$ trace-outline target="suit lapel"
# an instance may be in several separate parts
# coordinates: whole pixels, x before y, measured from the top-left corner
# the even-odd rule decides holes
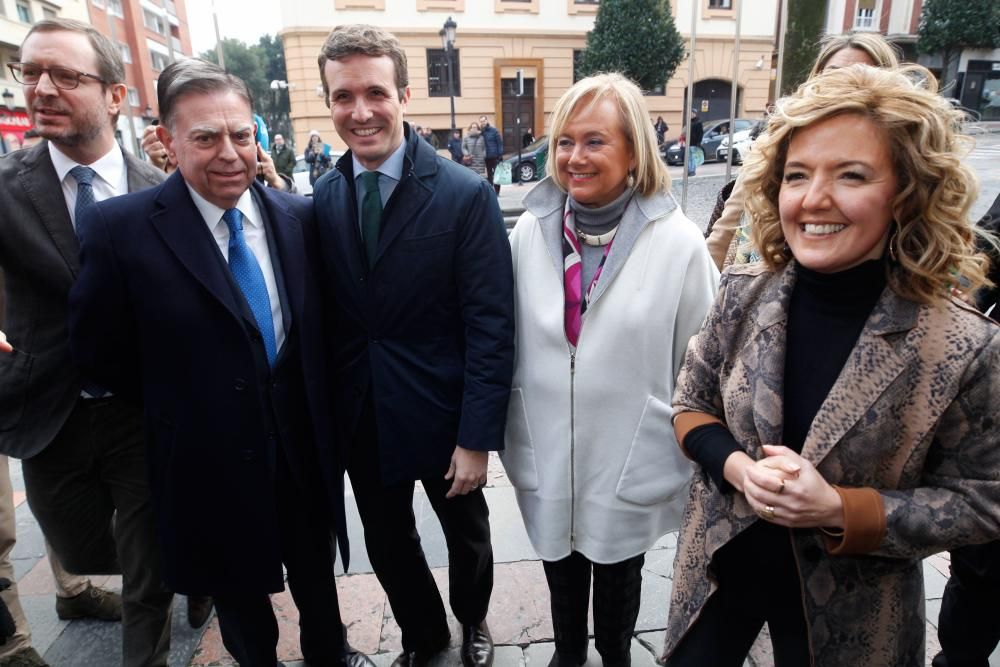
[[[762,444],[781,444],[783,432],[783,408],[784,372],[788,307],[795,280],[794,267],[788,266],[782,272],[777,280],[770,281],[759,298],[752,316],[755,323],[754,333],[748,340],[740,354],[753,397],[753,422]]]
[[[275,250],[279,261],[274,264],[276,282],[285,284],[280,298],[287,302],[288,308],[283,308],[284,327],[286,332],[290,331],[294,320],[301,316],[304,310],[305,276],[303,260],[307,255],[301,222],[275,197],[265,188],[255,183],[253,188],[258,197],[258,204],[264,209],[263,213],[270,224],[270,230],[276,246]]]
[[[24,161],[25,167],[18,174],[19,181],[36,212],[41,223],[52,239],[54,244],[63,258],[71,275],[75,279],[79,270],[79,242],[71,221],[59,181],[50,157],[46,141],[42,141],[30,150]]]
[[[423,177],[433,175],[437,168],[435,160],[436,156],[429,144],[412,134],[407,126],[406,137],[404,141],[408,142],[401,179],[390,198],[389,205],[383,218],[375,260],[375,264],[406,226],[422,209],[426,201],[432,195],[431,191],[422,181]]]
[[[803,445],[802,455],[815,465],[819,464],[826,455],[861,418],[910,363],[916,350],[895,344],[903,338],[892,335],[908,331],[916,325],[919,305],[897,295],[887,286],[868,319],[856,345],[849,358],[812,422]]]
[[[238,319],[244,319],[225,272],[226,268],[220,258],[216,241],[209,231],[201,214],[193,202],[179,171],[175,172],[164,184],[156,199],[158,210],[152,214],[150,221],[165,243],[189,272]]]
[[[126,165],[126,171],[128,190],[129,193],[138,191],[158,185],[164,180],[163,174],[142,161],[133,156],[126,151],[123,151]]]

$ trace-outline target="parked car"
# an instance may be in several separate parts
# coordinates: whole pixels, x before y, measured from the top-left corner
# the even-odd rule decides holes
[[[519,176],[521,182],[529,182],[540,179],[544,174],[548,148],[548,136],[542,136],[521,150],[519,164],[517,152],[505,156],[504,162],[510,163],[513,181],[517,182]]]
[[[729,118],[704,123],[704,133],[701,147],[704,152],[706,162],[718,160],[717,150],[723,138],[728,136],[729,130]],[[678,140],[664,144],[663,153],[665,161],[670,165],[683,165],[684,151]],[[752,128],[755,121],[739,118],[735,120],[735,132],[740,132]]]
[[[306,196],[311,196],[313,189],[309,179],[310,166],[305,160],[304,155],[298,155],[296,161],[296,163],[293,169],[293,180],[296,187],[297,193]],[[344,151],[331,151],[332,165],[336,163],[344,153]]]
[[[750,138],[751,130],[744,130],[733,135],[733,152],[732,163],[738,165],[743,164],[743,158],[749,151],[754,141]],[[719,160],[725,162],[729,152],[729,135],[723,137],[717,150],[717,156]]]

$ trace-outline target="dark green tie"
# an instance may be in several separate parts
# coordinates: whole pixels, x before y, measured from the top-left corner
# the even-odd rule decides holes
[[[379,171],[366,171],[360,175],[364,192],[362,203],[362,231],[370,268],[374,265],[383,211],[381,196],[378,184]]]

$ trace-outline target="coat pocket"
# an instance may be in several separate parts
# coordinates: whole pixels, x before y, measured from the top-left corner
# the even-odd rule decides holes
[[[538,477],[534,454],[534,450],[522,390],[514,387],[511,392],[508,408],[505,436],[505,447],[500,456],[508,477],[515,488],[524,491],[533,491],[538,489]]]
[[[34,356],[16,349],[10,354],[0,352],[0,375],[3,379],[3,386],[0,390],[0,401],[5,405],[0,411],[0,431],[12,430],[18,427],[23,416],[26,400],[29,393],[28,388]]]
[[[682,453],[676,439],[671,421],[672,408],[651,395],[647,401],[637,428],[616,489],[616,496],[622,500],[641,505],[652,505],[670,500],[685,489],[693,471],[693,465]]]

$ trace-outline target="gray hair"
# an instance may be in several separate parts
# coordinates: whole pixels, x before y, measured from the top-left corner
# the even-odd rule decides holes
[[[326,62],[332,60],[342,60],[354,55],[364,55],[370,57],[388,56],[393,63],[395,72],[395,83],[400,101],[404,99],[405,91],[409,84],[407,59],[401,43],[394,35],[376,26],[361,24],[349,24],[335,27],[326,38],[318,58],[318,66],[326,104],[330,107],[330,89],[324,71]]]
[[[26,34],[25,41],[35,33],[64,31],[84,34],[88,39],[97,57],[98,65],[97,75],[104,81],[103,85],[125,83],[126,77],[120,51],[110,40],[90,25],[76,20],[64,18],[54,18],[40,21],[34,24]]]
[[[173,129],[173,118],[177,102],[182,96],[193,93],[200,94],[223,92],[232,92],[246,100],[252,114],[253,106],[253,97],[246,83],[241,79],[227,72],[218,65],[202,59],[181,59],[170,64],[162,71],[158,80],[157,93],[159,110],[161,122],[169,129]]]

